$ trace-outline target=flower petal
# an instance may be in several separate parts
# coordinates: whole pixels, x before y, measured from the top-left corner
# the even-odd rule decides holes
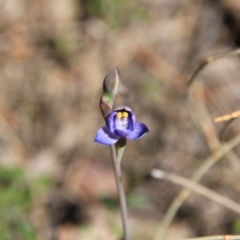
[[[127,111],[129,112],[129,122],[128,129],[131,131],[133,131],[135,127],[136,122],[136,118],[135,114],[131,111]]]
[[[128,123],[128,128],[130,131],[134,131],[133,130],[135,126],[136,121],[136,117],[132,110],[129,107],[125,106],[121,106],[123,107],[119,107],[114,110],[116,112],[120,112],[118,111],[124,112],[124,111],[128,112],[129,116],[128,117],[129,125]]]
[[[127,137],[130,132],[131,131],[127,129],[123,129],[121,130],[117,129],[113,132],[117,133],[115,134],[121,137]]]
[[[106,124],[110,130],[111,132],[115,132],[114,131],[116,128],[115,124],[115,120],[117,113],[118,112],[114,111],[112,112],[107,116],[106,120]]]
[[[131,109],[125,106],[122,107],[119,107],[117,108],[108,115],[106,119],[106,124],[109,128],[111,132],[115,132],[114,131],[119,128],[118,127],[116,123],[117,119],[116,115],[117,115],[118,112],[125,112],[125,110],[128,114],[128,124],[127,129],[131,131],[133,131],[135,126],[136,121],[136,117],[134,113],[133,113]],[[119,130],[121,130],[120,128]]]
[[[135,125],[135,127],[133,131],[127,135],[127,138],[133,140],[137,139],[141,137],[146,133],[149,131],[149,130],[146,125],[142,123],[136,122]]]
[[[119,139],[120,137],[111,132],[107,126],[100,128],[97,132],[95,137],[95,141],[101,144],[108,145],[112,145],[116,143]]]

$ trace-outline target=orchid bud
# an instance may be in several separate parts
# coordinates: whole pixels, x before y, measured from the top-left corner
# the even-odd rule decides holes
[[[117,67],[109,71],[109,72],[104,79],[103,86],[103,91],[104,95],[106,93],[111,95],[115,95],[117,94],[120,81],[120,78],[118,69]]]
[[[115,68],[110,71],[109,72],[104,79],[103,84],[103,94],[100,100],[100,104],[99,104],[103,117],[106,118],[112,111],[115,99],[115,97],[118,92],[120,82],[120,78],[118,69],[116,68]]]

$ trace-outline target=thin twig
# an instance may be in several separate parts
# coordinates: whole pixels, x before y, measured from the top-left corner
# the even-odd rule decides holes
[[[219,136],[221,142],[225,142],[225,135],[230,126],[235,119],[233,118],[228,121],[226,123],[224,127],[220,133]]]
[[[204,96],[201,82],[196,82],[198,83],[194,85],[194,87],[198,87],[198,95],[197,93],[198,98],[189,92],[188,105],[189,111],[197,129],[204,135],[208,144],[208,145],[212,152],[214,152],[221,147],[223,142],[220,141],[217,133],[216,132],[213,122],[208,112],[205,101],[204,100]],[[226,157],[228,158],[232,166],[233,171],[234,170],[239,170],[240,166],[238,157],[233,151],[229,151]]]
[[[206,137],[209,145],[211,149],[215,151],[217,149],[221,147],[221,143],[224,143],[223,139],[226,132],[231,124],[236,118],[239,111],[232,114],[231,117],[234,117],[234,119],[230,120],[223,129],[220,134],[220,142],[215,132],[212,122],[210,119],[206,106],[199,101],[194,103],[194,99],[190,91],[188,91],[189,95],[188,102],[188,106],[194,122],[196,127],[200,127]],[[189,90],[192,85],[192,83],[196,80],[198,76],[205,67],[209,64],[213,62],[222,58],[234,56],[240,54],[240,48],[234,50],[228,51],[210,56],[203,60],[199,67],[195,71],[190,79],[187,84]],[[238,156],[232,151],[230,151],[227,155],[233,168],[237,170],[240,168]],[[202,101],[204,98],[204,96],[201,96]],[[201,117],[201,122],[200,119],[200,115]]]
[[[212,63],[217,60],[227,57],[235,56],[240,54],[240,49],[238,48],[233,50],[232,50],[210,56],[203,60],[201,64],[199,66],[195,71],[190,79],[187,83],[187,88],[190,89],[190,88],[195,80],[196,80],[198,76],[201,72],[208,64]],[[234,119],[231,119],[224,127],[220,134],[220,141],[224,143],[223,139],[225,134],[229,127],[235,119],[237,119],[234,114]],[[235,167],[239,168],[238,159],[234,153],[230,151],[228,155],[228,156]],[[188,102],[190,111],[192,114],[194,110],[194,105],[189,96]],[[215,140],[217,140],[216,144],[219,145],[218,143],[218,139]],[[194,121],[193,114],[192,116],[192,117]]]
[[[222,147],[217,151],[209,158],[204,161],[204,162],[199,168],[193,175],[191,179],[191,181],[196,182],[198,182],[209,169],[216,163],[226,154],[233,148],[239,144],[240,142],[240,135],[238,135],[231,140],[227,143],[222,145]],[[176,213],[182,204],[191,192],[189,189],[183,188],[181,191],[172,203],[169,208],[158,230],[155,235],[155,239],[158,240],[162,240],[165,234],[167,229],[172,221]]]
[[[190,79],[187,83],[187,88],[190,89],[190,88],[195,80],[196,80],[201,71],[209,64],[217,60],[227,57],[235,56],[240,54],[240,50],[239,48],[234,50],[224,52],[222,53],[216,54],[208,57],[204,60],[202,62],[199,66],[195,71]],[[228,123],[227,124],[224,128],[223,131],[224,132],[220,134],[223,135],[224,135],[229,126],[236,118],[233,119],[233,120]],[[189,99],[190,105],[189,103],[189,108],[193,110],[195,108]]]
[[[215,127],[207,109],[204,96],[204,89],[203,84],[199,81],[193,86],[196,90],[197,87],[197,93],[193,94],[192,90],[188,92],[188,108],[192,118],[193,122],[198,130],[203,134],[211,151],[213,152],[220,148],[221,147],[221,143],[218,138],[218,136],[216,132]]]
[[[196,69],[194,73],[190,79],[187,84],[188,89],[195,80],[200,72],[204,69],[206,65],[215,61],[222,58],[234,56],[240,54],[240,49],[235,49],[235,50],[223,52],[223,53],[216,54],[208,57],[204,60],[202,62],[198,68]]]
[[[156,178],[157,179],[163,179],[174,183],[189,189],[190,190],[206,197],[226,207],[240,214],[240,205],[233,201],[228,198],[224,197],[224,196],[205,187],[180,176],[161,170],[157,169],[153,169],[151,172],[152,177]]]
[[[128,221],[128,217],[126,200],[123,186],[122,182],[121,169],[121,160],[125,147],[126,146],[116,149],[114,145],[112,145],[110,146],[111,152],[112,164],[113,164],[115,179],[117,187],[120,204],[121,216],[123,228],[123,240],[128,240],[129,238],[130,233]]]
[[[240,240],[240,235],[220,235],[216,236],[210,236],[197,238],[193,238],[183,239],[186,240]]]

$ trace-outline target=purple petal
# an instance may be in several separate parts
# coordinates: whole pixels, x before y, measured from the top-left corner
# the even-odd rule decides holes
[[[115,134],[121,137],[127,137],[127,136],[131,131],[127,129],[119,130],[117,129],[113,132],[115,132]]]
[[[145,124],[137,122],[135,125],[135,126],[134,130],[130,133],[128,134],[127,138],[133,140],[137,139],[141,137],[146,133],[149,131],[149,130]]]
[[[131,111],[128,111],[129,115],[129,124],[128,129],[131,131],[133,131],[135,127],[136,122],[136,118],[135,114]]]
[[[128,129],[131,131],[133,131],[136,121],[136,117],[132,110],[128,107],[126,106],[121,106],[123,107],[119,107],[114,110],[114,111],[118,112],[119,111],[124,111],[128,112],[129,116],[128,119],[129,117],[129,124]]]
[[[119,139],[120,137],[111,132],[107,126],[104,127],[99,129],[96,134],[95,139],[95,141],[101,144],[108,145],[112,145],[116,143]]]
[[[135,115],[130,108],[123,106],[125,107],[120,107],[116,108],[113,112],[108,115],[106,119],[106,124],[109,128],[111,132],[115,132],[114,131],[116,128],[116,116],[119,111],[124,111],[128,112],[129,116],[128,117],[129,122],[128,129],[132,132],[135,126],[136,121],[136,117]]]
[[[107,116],[106,120],[106,124],[110,130],[111,132],[115,132],[114,131],[116,127],[115,126],[115,120],[117,113],[118,112],[114,111],[112,112]]]

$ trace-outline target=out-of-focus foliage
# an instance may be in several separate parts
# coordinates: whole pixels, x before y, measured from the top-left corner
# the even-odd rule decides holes
[[[199,77],[198,81],[203,84],[195,88],[195,97],[207,108],[209,120],[205,131],[196,128],[188,111],[186,83],[198,64],[199,60],[211,54],[234,48],[239,46],[239,17],[240,5],[238,0],[183,0],[130,0],[104,1],[88,0],[54,0],[50,1],[34,0],[3,0],[0,4],[0,191],[0,236],[10,240],[21,239],[54,239],[65,240],[87,239],[112,240],[121,235],[121,231],[116,190],[108,148],[93,143],[95,133],[104,123],[98,106],[101,95],[103,78],[113,67],[118,67],[122,81],[120,95],[116,97],[116,104],[130,106],[140,120],[149,127],[150,133],[138,141],[129,141],[124,154],[122,164],[124,175],[123,179],[128,199],[132,239],[151,239],[170,203],[179,191],[179,187],[163,181],[156,181],[147,177],[152,168],[160,168],[189,178],[192,174],[214,150],[211,140],[213,135],[220,133],[224,124],[214,124],[211,120],[216,117],[239,109],[239,77],[240,73],[238,57],[226,58],[209,65]],[[238,232],[238,215],[193,193],[179,211],[164,240],[204,235]],[[207,173],[200,183],[238,202],[240,189],[238,165],[239,161],[231,162],[226,158]],[[226,142],[240,131],[237,119],[229,129],[226,135]],[[239,146],[233,150],[239,156]]]
[[[239,219],[235,219],[232,224],[232,226],[234,234],[239,234],[240,232],[240,223]]]
[[[119,28],[123,27],[132,22],[137,21],[145,21],[149,14],[149,9],[147,8],[147,4],[139,4],[139,2],[135,0],[128,1],[126,0],[119,0],[115,1],[107,0],[100,1],[96,0],[88,0],[86,1],[82,1],[83,5],[85,5],[85,8],[89,15],[92,16],[99,17],[104,20],[107,24],[113,28]]]
[[[48,186],[49,186],[49,180],[45,178],[38,179],[33,182],[28,182],[23,170],[19,168],[9,168],[1,167],[0,170],[0,225],[1,239],[6,240],[18,239],[27,240],[33,240],[37,238],[35,227],[31,219],[32,218],[31,213],[33,205],[33,198],[39,196],[39,193]]]

